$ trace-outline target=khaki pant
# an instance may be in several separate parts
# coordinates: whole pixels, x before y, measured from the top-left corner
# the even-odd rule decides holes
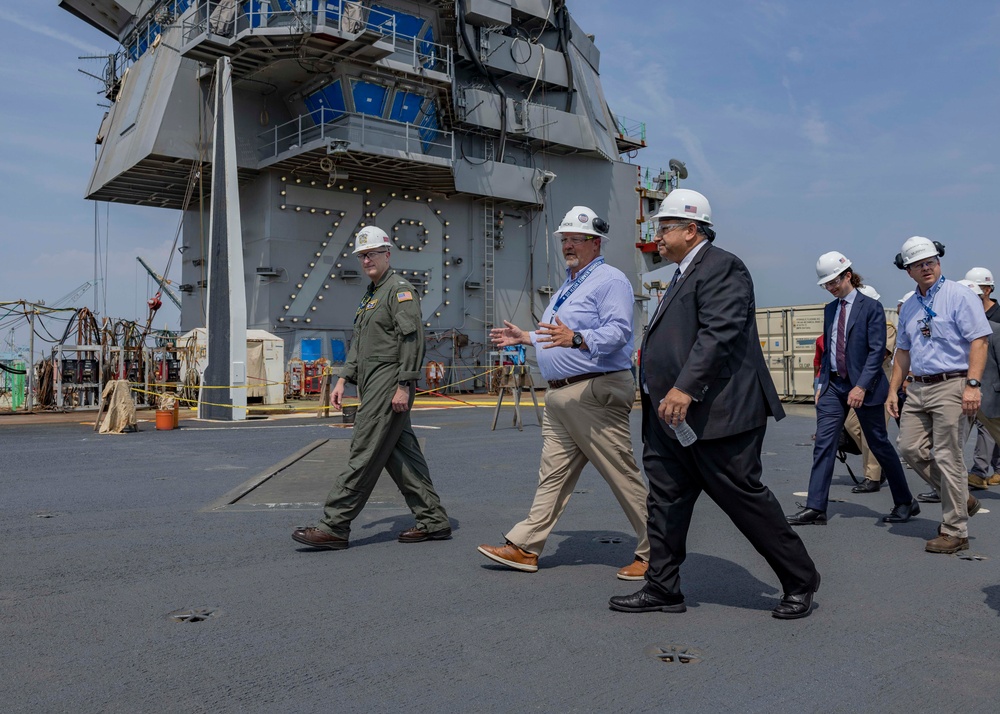
[[[638,468],[632,449],[629,423],[635,392],[634,382],[628,370],[547,390],[542,427],[543,443],[538,485],[528,517],[506,534],[506,539],[529,553],[541,554],[547,538],[564,510],[585,465],[590,461],[607,482],[636,533],[638,540],[636,555],[649,561],[649,546],[646,528],[647,510],[646,506],[647,490]]]
[[[882,474],[881,468],[876,459],[871,452],[863,435],[859,420],[855,411],[851,409],[844,424],[844,428],[854,441],[858,444],[861,451],[864,473],[866,479],[871,481],[880,482]],[[889,415],[886,410],[885,418],[887,427],[889,420]]]
[[[968,431],[969,420],[962,414],[962,395],[965,384],[964,379],[950,379],[936,384],[911,383],[908,388],[907,399],[901,414],[899,442],[901,454],[919,476],[934,488],[941,495],[942,515],[942,533],[963,538],[968,537],[967,522],[968,481],[964,462],[963,447]]]

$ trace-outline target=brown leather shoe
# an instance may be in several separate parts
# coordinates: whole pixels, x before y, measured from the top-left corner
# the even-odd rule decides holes
[[[624,567],[617,571],[617,578],[621,580],[630,581],[637,581],[645,579],[645,574],[648,569],[648,562],[644,561],[640,557],[636,556],[634,562],[629,565]]]
[[[513,569],[528,572],[536,572],[538,568],[537,564],[538,556],[528,552],[508,542],[505,546],[496,547],[485,545],[478,546],[477,550],[488,558]]]
[[[988,479],[988,484],[991,486],[1000,485],[1000,473],[995,473]]]
[[[299,528],[294,531],[292,535],[293,540],[301,544],[313,547],[340,550],[348,548],[349,540],[328,533],[315,527],[308,527],[306,528]]]
[[[926,542],[925,551],[932,553],[952,554],[969,548],[969,539],[950,535],[939,535],[938,537]]]
[[[416,526],[402,532],[398,536],[398,541],[402,543],[412,543],[421,542],[429,540],[446,540],[452,538],[452,529],[447,527],[431,533]]]
[[[989,480],[986,478],[977,474],[969,473],[968,476],[968,480],[969,488],[980,490],[987,489],[989,485]]]
[[[969,518],[977,513],[978,513],[981,507],[981,502],[977,498],[970,496],[967,502],[967,511]]]

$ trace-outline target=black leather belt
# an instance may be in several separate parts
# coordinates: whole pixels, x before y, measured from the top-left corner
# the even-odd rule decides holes
[[[830,373],[832,377],[845,380],[847,379],[846,375],[841,375],[839,372],[835,371],[831,371]]]
[[[606,375],[619,373],[627,370],[619,370],[615,371],[603,372],[595,373],[588,373],[572,376],[564,379],[550,380],[548,384],[549,389],[558,389],[572,384]]]
[[[967,371],[956,371],[954,372],[950,372],[921,376],[913,375],[913,381],[926,384],[932,384],[937,383],[951,379],[963,378],[963,379],[967,377]]]

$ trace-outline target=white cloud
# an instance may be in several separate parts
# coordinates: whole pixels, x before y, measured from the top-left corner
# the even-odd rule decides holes
[[[0,9],[0,20],[17,25],[32,32],[57,40],[92,55],[107,55],[107,50],[82,41],[72,35],[54,29],[43,24],[26,19],[8,10]]]
[[[806,116],[801,125],[801,132],[815,147],[824,147],[830,142],[828,124],[822,118],[818,110],[815,106],[811,106],[806,109]]]
[[[793,47],[788,50],[786,54],[786,58],[790,61],[797,64],[802,62],[804,58],[803,52],[797,47]]]

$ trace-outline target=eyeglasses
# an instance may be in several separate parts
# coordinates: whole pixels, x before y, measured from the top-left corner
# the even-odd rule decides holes
[[[822,287],[828,289],[836,286],[840,284],[848,273],[844,272],[839,275],[833,279],[822,284]]]
[[[378,255],[382,255],[388,253],[388,250],[377,250],[364,253],[358,255],[358,260],[363,263],[367,260],[372,261],[374,260],[374,256]]]
[[[685,223],[668,223],[659,225],[654,236],[658,238],[675,229],[689,226],[692,223],[689,222]]]
[[[579,245],[587,241],[593,240],[596,237],[592,236],[561,236],[558,241],[563,245],[568,243],[572,245]]]
[[[917,263],[912,263],[906,266],[906,270],[921,270],[938,264],[938,258],[933,258]]]

